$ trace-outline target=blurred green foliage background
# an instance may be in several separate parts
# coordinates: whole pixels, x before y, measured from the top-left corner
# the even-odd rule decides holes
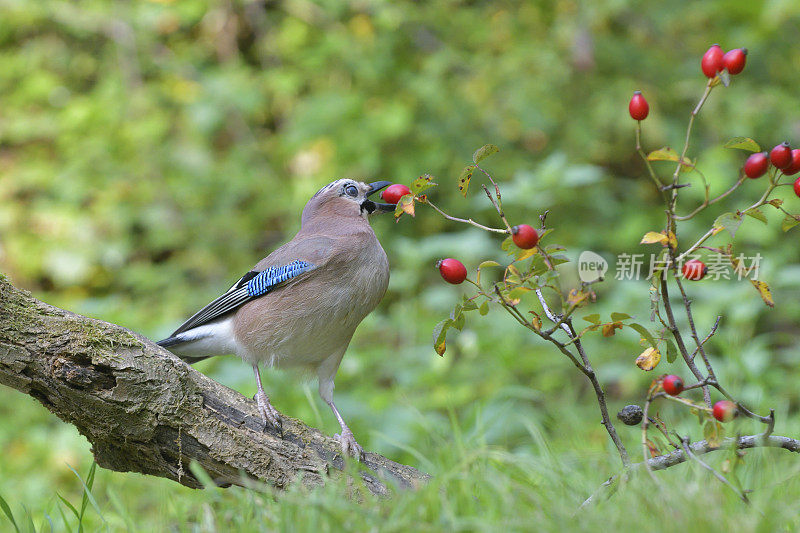
[[[161,339],[298,229],[300,208],[316,189],[338,177],[405,182],[428,172],[441,184],[431,197],[451,213],[493,223],[491,207],[476,187],[465,201],[456,191],[456,178],[476,148],[490,141],[502,150],[485,163],[501,182],[511,223],[533,223],[548,209],[549,243],[565,244],[572,259],[588,248],[612,260],[618,253],[650,253],[638,240],[664,224],[659,198],[634,150],[634,124],[626,112],[632,90],[642,89],[652,108],[644,127],[644,149],[682,146],[688,114],[705,88],[699,58],[711,43],[749,49],[747,68],[728,87],[715,90],[696,124],[690,156],[696,158],[716,193],[736,181],[745,153],[720,147],[731,136],[748,135],[767,148],[785,139],[800,146],[800,47],[797,40],[800,4],[790,1],[622,2],[309,1],[53,1],[0,0],[0,271],[45,301]],[[434,355],[430,337],[434,324],[445,317],[464,289],[443,284],[432,265],[442,256],[460,257],[472,270],[484,259],[506,260],[498,238],[444,220],[420,205],[416,219],[377,219],[373,225],[392,263],[392,281],[383,303],[360,327],[338,374],[337,402],[364,446],[442,476],[448,471],[478,494],[499,494],[493,513],[465,496],[436,504],[419,518],[428,528],[484,528],[504,522],[503,507],[518,518],[544,505],[529,493],[559,495],[567,513],[618,466],[588,385],[567,361],[495,310],[486,317],[470,316],[464,333],[452,336],[444,359]],[[718,313],[725,317],[711,349],[718,373],[731,391],[762,412],[777,409],[777,433],[797,435],[800,272],[797,233],[780,231],[781,213],[769,211],[769,225],[748,218],[734,239],[736,251],[764,256],[760,277],[772,286],[777,308],[767,309],[748,282],[708,281],[690,285],[700,328],[706,332]],[[85,472],[91,461],[88,442],[28,397],[3,388],[0,392],[0,490],[17,510],[25,504],[37,521],[56,510],[55,493],[81,494],[68,463]],[[100,471],[96,490],[111,527],[192,529],[236,514],[242,491],[209,497],[162,480]],[[641,400],[652,377],[632,365],[641,348],[632,331],[608,339],[591,338],[586,343],[608,393],[611,411]],[[278,409],[331,433],[339,429],[309,381],[268,371],[265,384]],[[765,494],[762,505],[778,505],[768,490],[797,495],[800,463],[777,452],[763,452],[769,462],[743,475]],[[649,317],[648,283],[610,280],[598,287],[598,303],[588,312],[626,311],[645,323]],[[743,208],[759,198],[762,183],[748,183],[729,200],[684,225],[681,243],[694,242],[722,211]],[[256,391],[248,367],[231,357],[197,365],[202,371],[250,396]],[[336,513],[293,514],[306,500],[287,496],[269,528],[289,523],[344,528]],[[704,473],[693,486],[732,506],[732,524],[746,512]],[[661,405],[661,415],[699,440],[698,428],[683,412]],[[383,501],[357,525],[374,528],[393,507]],[[519,464],[551,465],[517,488]],[[683,195],[682,213],[703,199],[698,182]],[[639,431],[620,428],[627,445],[638,458]],[[561,270],[565,290],[577,279],[574,262]],[[785,207],[798,213],[800,201],[784,187]],[[687,372],[664,361],[656,372]],[[339,491],[314,496],[332,506]],[[734,431],[751,433],[760,429],[741,421]],[[682,480],[689,469],[664,475],[664,480]],[[492,522],[458,522],[458,517],[475,515]],[[410,494],[393,509],[415,508]],[[501,486],[481,486],[504,475],[511,480]],[[655,164],[665,177],[672,165]]]

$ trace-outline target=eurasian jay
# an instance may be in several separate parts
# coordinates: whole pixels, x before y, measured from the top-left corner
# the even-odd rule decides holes
[[[395,205],[372,202],[367,197],[391,183],[383,181],[368,184],[348,179],[339,179],[320,189],[303,208],[300,229],[291,241],[276,249],[236,282],[229,290],[196,313],[159,344],[191,364],[215,355],[234,354],[253,366],[258,388],[255,398],[264,423],[280,428],[280,417],[263,389],[258,364],[265,363],[271,367],[307,367],[317,372],[319,395],[329,405],[341,426],[341,435],[336,435],[344,453],[362,457],[363,451],[333,402],[334,377],[356,327],[377,305],[385,293],[389,279],[388,259],[368,221],[369,214],[394,211]]]

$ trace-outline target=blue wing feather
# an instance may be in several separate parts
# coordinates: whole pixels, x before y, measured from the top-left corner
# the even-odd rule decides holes
[[[172,333],[171,338],[178,334],[216,319],[236,309],[247,302],[271,292],[289,280],[303,273],[313,269],[314,265],[306,261],[296,260],[285,265],[270,267],[260,272],[251,271],[246,274],[227,292],[211,302],[191,317]]]

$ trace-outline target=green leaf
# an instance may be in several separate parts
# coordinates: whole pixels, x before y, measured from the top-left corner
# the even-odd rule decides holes
[[[508,298],[512,300],[518,300],[522,298],[522,297],[533,289],[526,287],[516,287],[508,293]]]
[[[637,323],[631,323],[626,325],[636,330],[654,349],[658,348],[657,344],[653,336],[648,329],[641,325]]]
[[[12,512],[7,502],[0,495],[0,508],[11,522],[17,532],[20,532],[19,528],[16,523]]]
[[[587,315],[581,318],[584,320],[593,324],[600,324],[600,316],[597,312],[593,314]]]
[[[452,327],[460,331],[462,330],[465,324],[466,316],[465,314],[461,313],[460,313],[453,322]]]
[[[437,185],[437,184],[433,182],[433,176],[428,174],[424,174],[412,182],[410,186],[411,191],[414,195],[418,195],[422,192]]]
[[[739,215],[731,212],[727,212],[718,217],[713,224],[714,228],[719,228],[727,230],[731,235],[732,239],[735,235],[735,234],[742,222],[742,217]]]
[[[769,222],[763,212],[757,208],[752,208],[744,212],[744,214],[756,219],[766,224]]]
[[[674,343],[671,339],[665,339],[667,350],[667,359],[668,363],[673,363],[677,358],[677,353],[678,355],[677,349]]]
[[[470,181],[476,166],[470,165],[463,169],[458,179],[458,188],[462,195],[466,197]]]
[[[465,311],[470,311],[478,309],[478,307],[476,303],[471,299],[464,295],[462,303],[464,312]]]
[[[489,306],[488,301],[484,301],[479,308],[479,313],[482,317],[483,316],[487,315],[489,311]]]
[[[477,150],[473,155],[473,160],[476,165],[491,155],[498,152],[499,148],[493,144],[486,144]]]
[[[483,261],[478,267],[479,270],[488,267],[496,267],[501,265],[497,262],[492,260],[486,260],[488,261]]]
[[[442,356],[445,350],[446,332],[453,324],[453,320],[449,319],[442,320],[434,327],[433,334],[433,345],[438,355]]]
[[[631,318],[631,316],[625,313],[613,312],[611,314],[611,321],[613,322],[625,320]]]
[[[746,137],[734,137],[725,143],[724,148],[738,149],[747,151],[752,152],[760,152],[761,149],[757,142],[750,138]]]
[[[782,222],[781,227],[782,231],[786,232],[799,224],[800,224],[800,220],[798,220],[795,216],[787,215]]]

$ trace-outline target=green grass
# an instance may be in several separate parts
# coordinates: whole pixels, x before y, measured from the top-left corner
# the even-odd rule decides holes
[[[516,438],[513,446],[486,443],[492,422],[477,408],[474,416],[458,417],[453,410],[445,421],[417,420],[425,429],[426,437],[404,452],[395,448],[395,454],[433,475],[430,484],[416,491],[399,491],[390,499],[375,498],[339,479],[313,491],[299,485],[279,494],[267,487],[191,490],[166,480],[134,474],[122,474],[94,468],[86,444],[66,426],[50,427],[77,448],[78,473],[65,463],[59,467],[52,462],[28,470],[23,477],[3,475],[0,507],[6,515],[13,514],[20,531],[193,531],[506,531],[510,530],[587,531],[609,528],[625,531],[796,531],[800,524],[794,503],[800,498],[800,460],[784,450],[751,450],[736,475],[744,487],[752,489],[750,506],[742,504],[733,492],[695,465],[684,464],[658,474],[659,487],[645,476],[637,476],[613,495],[582,511],[579,506],[620,464],[608,447],[594,445],[591,404],[577,415],[588,417],[578,426],[566,417],[564,427],[553,433],[535,421],[521,419],[506,409],[503,422],[524,427],[524,438]],[[703,458],[719,468],[728,455],[718,452]],[[44,452],[35,437],[26,444],[34,454]],[[38,406],[27,405],[22,410],[47,419]],[[0,531],[12,526],[7,518],[0,518]],[[30,425],[20,431],[36,434]],[[631,448],[636,458],[640,449]]]

